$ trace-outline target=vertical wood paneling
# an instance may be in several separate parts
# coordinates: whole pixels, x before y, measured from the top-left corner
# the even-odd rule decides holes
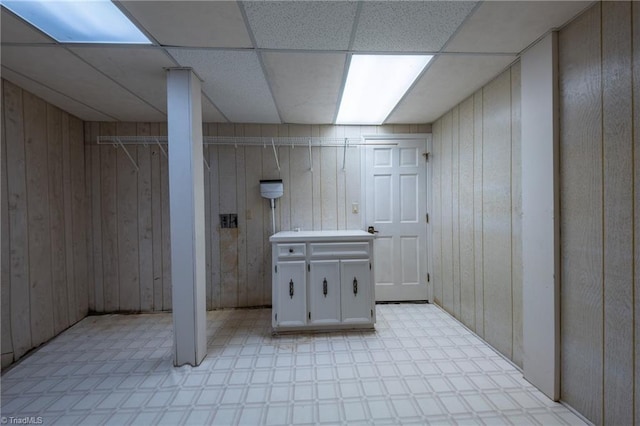
[[[219,220],[220,208],[220,173],[219,148],[215,146],[209,146],[209,163],[212,168],[212,172],[208,174],[209,180],[210,190],[212,194],[210,201],[211,219],[211,262],[212,266],[211,287],[211,304],[213,308],[217,308],[221,307],[222,284],[221,261],[221,255],[220,234],[221,232]],[[210,134],[217,133],[217,125],[214,129],[210,125]]]
[[[104,308],[106,312],[112,312],[120,309],[118,259],[117,206],[117,187],[116,150],[113,146],[103,145],[100,148],[100,170],[101,178],[100,182],[102,235],[103,280]],[[116,128],[114,123],[100,123],[100,135],[116,135]]]
[[[9,212],[8,193],[7,156],[6,138],[5,135],[6,127],[5,123],[4,92],[4,86],[3,81],[0,81],[0,183],[0,219],[1,223],[0,236],[0,252],[1,258],[0,262],[1,300],[1,315],[0,319],[1,335],[0,343],[2,352],[2,367],[13,361],[13,347],[11,327],[11,272]]]
[[[633,253],[634,249],[633,232],[633,191],[632,98],[628,95],[632,80],[631,71],[631,4],[627,2],[603,2],[602,7],[602,28],[603,142],[604,262],[604,404],[603,422],[607,424],[633,424],[633,375],[628,373],[633,371],[633,328],[625,325],[633,323]]]
[[[74,116],[69,116],[69,144],[70,148],[72,197],[73,226],[73,234],[74,277],[76,294],[75,321],[79,321],[86,316],[88,311],[87,270],[86,224],[86,211],[87,205],[85,197],[85,170],[83,127],[83,122]]]
[[[212,258],[211,254],[212,232],[211,227],[212,223],[211,214],[211,203],[210,174],[216,172],[217,164],[213,165],[210,162],[209,145],[203,144],[203,159],[210,166],[203,165],[204,210],[205,256],[205,283],[206,309],[209,310],[213,309],[212,284]],[[202,131],[203,137],[210,136],[210,125],[203,122]]]
[[[105,312],[104,302],[103,259],[102,224],[102,220],[101,169],[101,147],[96,145],[91,145],[91,166],[92,172],[90,186],[91,184],[91,216],[93,249],[94,269],[93,281],[95,301],[95,310],[98,312]],[[90,123],[91,127],[98,127],[95,131],[96,135],[100,133],[100,125],[97,123]]]
[[[320,190],[322,230],[333,230],[338,229],[338,215],[337,211],[338,207],[338,185],[337,181],[338,177],[338,148],[322,148],[320,151],[321,161],[320,172],[321,186]],[[338,128],[326,127],[321,130],[321,137],[339,137],[342,135],[336,134],[337,128],[344,134],[344,128]]]
[[[523,331],[522,307],[523,303],[522,253],[522,186],[521,163],[521,66],[519,62],[512,66],[510,71],[511,81],[511,197],[512,205],[511,219],[512,291],[513,333],[513,354],[512,359],[516,365],[523,367],[523,347],[522,343]]]
[[[267,154],[266,149],[259,147],[245,147],[246,161],[246,183],[245,187],[246,197],[247,270],[247,306],[259,306],[264,304],[263,295],[264,282],[266,278],[263,247],[263,208],[268,205],[268,200],[263,199],[260,194],[260,181],[262,177],[262,154]],[[246,125],[244,136],[260,136],[260,125]]]
[[[640,249],[638,245],[640,241],[640,120],[638,116],[640,109],[640,4],[635,1],[632,5],[632,24],[633,32],[632,36],[633,76],[633,96],[634,102],[633,109],[634,139],[633,143],[634,161],[634,172],[633,176],[634,188],[634,252],[635,256],[634,263],[634,332],[635,363],[634,380],[634,414],[635,424],[640,424]]]
[[[433,250],[435,286],[434,290],[435,300],[503,354],[521,365],[522,324],[521,319],[521,234],[518,228],[521,214],[520,188],[513,188],[514,184],[520,185],[520,64],[516,63],[493,81],[444,115],[433,124],[433,142],[432,181],[437,218],[433,223]],[[438,299],[438,286],[442,286],[442,301]]]
[[[171,267],[171,246],[170,223],[169,175],[168,157],[163,155],[160,158],[160,186],[161,210],[162,214],[161,219],[161,237],[162,259],[162,284],[163,288],[162,293],[162,310],[170,310],[172,306]],[[167,125],[164,123],[159,126],[158,133],[162,136],[167,136]],[[165,148],[168,156],[168,146],[164,145]]]
[[[483,89],[474,94],[473,98],[474,106],[474,111],[473,174],[473,183],[474,199],[473,203],[474,215],[473,223],[474,231],[474,247],[475,257],[474,261],[475,265],[474,271],[475,281],[475,331],[479,336],[484,337],[484,254],[483,249],[484,245],[483,238],[484,229],[483,224],[483,164],[482,160],[483,156],[483,96]]]
[[[312,173],[310,169],[308,148],[299,147],[290,150],[290,158],[291,166],[290,170],[291,176],[296,176],[291,181],[291,199],[296,201],[291,203],[291,224],[292,228],[299,228],[303,230],[309,230],[313,229],[313,215],[312,208],[313,206]],[[311,135],[311,126],[291,125],[289,128],[289,137],[301,137]]]
[[[346,229],[362,229],[362,220],[360,212],[360,207],[358,207],[358,213],[353,213],[352,206],[353,203],[361,204],[361,187],[360,183],[361,177],[361,164],[360,157],[362,150],[360,147],[347,149],[346,155],[344,175],[345,181],[345,205],[344,209],[346,216]],[[351,126],[345,132],[345,137],[359,137],[361,134],[361,127]]]
[[[342,150],[338,148],[312,148],[313,174],[309,169],[308,148],[283,146],[278,149],[281,171],[277,170],[272,147],[207,146],[204,151],[212,172],[205,171],[207,238],[207,309],[271,304],[271,246],[268,240],[271,234],[271,214],[268,201],[259,196],[260,179],[284,179],[285,196],[277,201],[276,218],[278,231],[294,226],[309,229],[323,226],[327,229],[361,228],[360,214],[351,214],[351,203],[356,202],[362,207],[360,196],[361,170],[360,148],[348,148],[344,172],[342,169]],[[92,147],[91,168],[99,172],[91,174],[92,219],[101,224],[90,240],[101,247],[92,249],[101,261],[104,290],[95,289],[97,306],[98,295],[117,290],[118,306],[108,309],[103,302],[100,312],[121,310],[121,292],[138,292],[140,309],[144,311],[170,309],[171,297],[168,234],[168,218],[166,160],[156,144],[134,147],[139,171],[133,174],[122,156],[111,160],[102,158],[119,151],[110,146]],[[374,126],[316,126],[204,124],[204,135],[283,137],[290,136],[359,137],[362,133],[375,134],[378,128]],[[137,284],[122,279],[127,276],[119,256],[130,247],[122,241],[124,217],[128,198],[136,202],[130,206],[136,211],[134,224],[136,231],[130,244],[136,244],[136,260],[125,267],[138,272],[140,278]],[[107,280],[104,265],[111,259],[106,253],[111,251],[104,239],[104,224],[112,221],[117,218],[116,250],[114,259],[118,259],[118,268],[109,270],[118,275],[117,279]],[[166,124],[119,123],[118,134],[159,135],[166,134]],[[219,213],[238,213],[239,228],[220,230]],[[112,124],[87,123],[88,128],[97,127],[96,134],[107,135],[116,130]],[[105,188],[112,187],[114,178],[108,176],[116,176],[116,196],[105,195]],[[110,213],[111,219],[102,217],[110,211],[103,206],[106,198],[118,214]],[[132,192],[128,194],[123,186],[126,180],[132,181]],[[153,285],[146,285],[145,274],[152,277]],[[329,199],[329,210],[325,205],[322,194]],[[327,182],[322,176],[323,171],[330,177]],[[345,180],[339,189],[338,179]]]
[[[84,154],[85,150],[82,122],[2,79],[2,150],[1,161],[2,183],[0,213],[2,220],[2,367],[6,366],[23,356],[28,350],[41,344],[86,315],[88,304],[86,272],[89,258],[86,248],[86,217],[87,213]]]
[[[5,119],[4,128],[6,140],[9,223],[10,253],[10,291],[11,321],[12,327],[11,331],[14,353],[14,359],[18,359],[31,348],[31,326],[30,315],[29,292],[28,233],[27,215],[26,170],[24,140],[24,131],[22,90],[10,83],[3,80],[4,88],[3,108]]]
[[[59,333],[69,326],[69,317],[67,307],[67,290],[66,283],[67,277],[65,253],[65,232],[63,174],[62,143],[62,112],[53,106],[47,105],[47,127],[48,175],[50,215],[50,237],[51,245],[50,249],[52,273],[51,279],[52,291],[53,325],[55,334]]]
[[[247,278],[248,274],[247,267],[247,246],[246,241],[247,237],[246,222],[246,176],[245,147],[239,145],[235,150],[236,174],[236,207],[234,211],[237,215],[238,222],[237,225],[237,245],[238,243],[237,256],[238,273],[237,277],[238,289],[238,296],[237,303],[239,307],[248,306],[248,287]],[[243,126],[236,126],[236,136],[244,136],[244,130]]]
[[[460,246],[459,223],[460,219],[459,210],[459,135],[460,131],[459,114],[459,106],[452,108],[452,121],[451,170],[452,188],[451,192],[452,196],[451,200],[452,206],[452,255],[453,313],[456,318],[460,319],[461,292],[460,273]]]
[[[511,273],[511,180],[510,172],[511,156],[511,90],[510,73],[506,72],[484,87],[483,145],[483,204],[484,282],[491,284],[484,287],[484,303],[485,339],[502,353],[511,358],[512,354],[512,296]]]
[[[474,167],[474,106],[473,97],[470,97],[460,105],[459,126],[459,173],[460,177],[459,184],[459,226],[460,280],[460,298],[461,302],[460,313],[460,320],[471,329],[475,329],[476,314],[475,310],[474,251],[474,230],[473,226],[474,216],[473,204],[474,200],[474,182],[473,177]]]
[[[140,311],[140,294],[138,244],[138,190],[137,186],[138,174],[134,165],[123,148],[118,148],[116,152],[117,184],[117,235],[119,298],[119,309],[125,311]],[[133,123],[117,123],[117,135],[136,135],[136,125]],[[126,147],[133,160],[137,163],[137,151],[131,147]]]
[[[602,349],[603,345],[602,234],[602,135],[601,131],[602,109],[600,62],[600,4],[597,4],[559,33],[560,132],[561,207],[561,328],[562,332],[561,351],[561,398],[597,425],[602,423],[603,379],[603,366]]]
[[[292,229],[291,204],[292,206],[291,195],[290,160],[290,147],[281,147],[277,149],[278,153],[280,168],[280,177],[283,181],[284,189],[284,195],[277,201],[280,201],[279,208],[277,205],[275,209],[279,209],[280,219],[279,227],[277,231],[288,231]],[[289,125],[277,126],[278,136],[283,137],[289,137]]]
[[[442,151],[441,142],[442,132],[441,128],[442,120],[438,120],[433,126],[433,131],[432,150],[430,164],[432,168],[432,210],[430,214],[432,246],[433,248],[432,258],[433,264],[431,281],[433,288],[433,298],[435,303],[442,306],[443,287],[442,268],[442,211],[441,202]]]
[[[221,307],[233,307],[238,305],[238,228],[222,228],[220,232]],[[220,196],[220,214],[237,213],[237,192],[235,191],[237,178],[235,157],[236,151],[233,146],[218,146],[219,162]],[[217,133],[221,136],[235,136],[235,131],[232,125],[219,125]]]
[[[85,286],[87,294],[87,312],[96,312],[95,301],[95,287],[92,282],[94,275],[94,268],[93,237],[92,206],[91,198],[92,190],[92,146],[85,143],[88,140],[95,140],[98,135],[92,132],[98,129],[93,126],[85,126],[83,122],[84,139],[78,141],[83,150],[84,168],[84,198],[85,248],[86,266],[87,266]]]
[[[27,92],[23,92],[24,119],[27,124],[24,129],[25,143],[26,181],[28,233],[29,290],[31,329],[31,343],[34,348],[53,336],[53,319],[51,277],[50,234],[47,153],[46,103],[42,100]]]
[[[163,213],[162,206],[161,173],[161,163],[164,157],[162,149],[157,143],[149,146],[151,156],[150,160],[151,178],[151,206],[152,236],[153,294],[153,309],[159,311],[163,310],[163,293],[164,289],[163,282],[163,261],[162,238],[162,223]],[[159,135],[159,128],[155,123],[151,128],[154,134]]]
[[[271,267],[272,263],[271,258],[271,245],[268,238],[273,234],[272,225],[272,212],[270,206],[269,201],[263,199],[263,269],[265,272],[265,278],[263,282],[262,300],[264,304],[271,304],[272,297],[271,286],[271,280],[272,272]],[[262,179],[277,179],[281,178],[280,174],[277,168],[273,150],[268,146],[263,149],[262,162]],[[261,126],[261,135],[264,137],[274,137],[278,135],[278,128],[274,125]],[[279,199],[276,203],[276,231],[279,231],[279,217],[282,210]]]
[[[442,301],[444,309],[453,314],[454,310],[453,271],[453,213],[452,202],[453,194],[452,183],[453,179],[452,174],[452,113],[448,112],[442,119],[442,132],[441,145],[442,149],[441,158],[442,187],[441,191],[442,213],[442,272],[443,292]]]
[[[70,115],[63,111],[62,116],[63,125],[62,130],[63,174],[65,221],[65,253],[67,277],[67,289],[66,293],[68,301],[67,309],[70,323],[77,321],[75,307],[77,303],[76,281],[74,259],[73,232],[74,228],[73,217],[72,171],[71,160],[71,135],[69,127],[70,123]]]
[[[138,263],[140,290],[139,295],[140,301],[139,310],[144,311],[154,311],[153,248],[152,194],[151,151],[148,146],[137,146],[131,150],[135,149],[138,168],[137,177],[137,197]],[[136,130],[137,136],[152,136],[150,123],[138,123]]]

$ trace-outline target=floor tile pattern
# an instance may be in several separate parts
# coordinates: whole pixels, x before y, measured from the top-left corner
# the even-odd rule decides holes
[[[320,424],[335,425],[458,424],[575,425],[584,423],[564,406],[550,401],[523,379],[521,373],[473,334],[436,306],[427,304],[378,304],[376,331],[337,332],[272,336],[270,325],[271,309],[244,309],[208,312],[208,355],[199,367],[172,367],[171,314],[109,315],[88,317],[43,346],[1,377],[1,412],[3,422],[27,417],[43,424],[78,425],[287,425]]]

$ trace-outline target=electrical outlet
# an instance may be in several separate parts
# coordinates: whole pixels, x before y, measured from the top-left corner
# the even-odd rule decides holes
[[[238,223],[237,214],[229,214],[229,228],[238,228]]]
[[[352,202],[352,213],[354,214],[358,214],[359,212],[359,204],[354,202],[353,204]]]
[[[220,228],[229,228],[229,215],[227,214],[221,214],[219,215],[220,219]]]

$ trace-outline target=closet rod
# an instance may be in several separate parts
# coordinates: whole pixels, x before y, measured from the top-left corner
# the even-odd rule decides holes
[[[339,148],[363,146],[382,145],[398,145],[398,142],[374,141],[370,140],[366,142],[360,137],[352,138],[307,137],[238,137],[216,136],[203,136],[203,145],[225,145],[260,146],[265,147],[269,145],[273,147],[287,146],[290,147],[299,146],[310,147],[335,147]],[[167,144],[168,136],[97,136],[97,144],[101,144],[136,145],[140,144],[144,145],[153,143],[162,144]]]

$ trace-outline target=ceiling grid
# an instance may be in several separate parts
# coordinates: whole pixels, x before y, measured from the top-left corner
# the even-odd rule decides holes
[[[121,0],[113,3],[152,41],[151,45],[113,45],[58,43],[2,7],[0,29],[2,76],[84,120],[166,121],[166,67],[192,67],[203,81],[203,120],[209,122],[330,124],[335,122],[351,56],[358,53],[389,54],[432,54],[436,55],[385,120],[386,124],[429,123],[466,98],[516,60],[524,49],[551,29],[560,27],[590,5],[591,1],[314,1],[229,1]]]

